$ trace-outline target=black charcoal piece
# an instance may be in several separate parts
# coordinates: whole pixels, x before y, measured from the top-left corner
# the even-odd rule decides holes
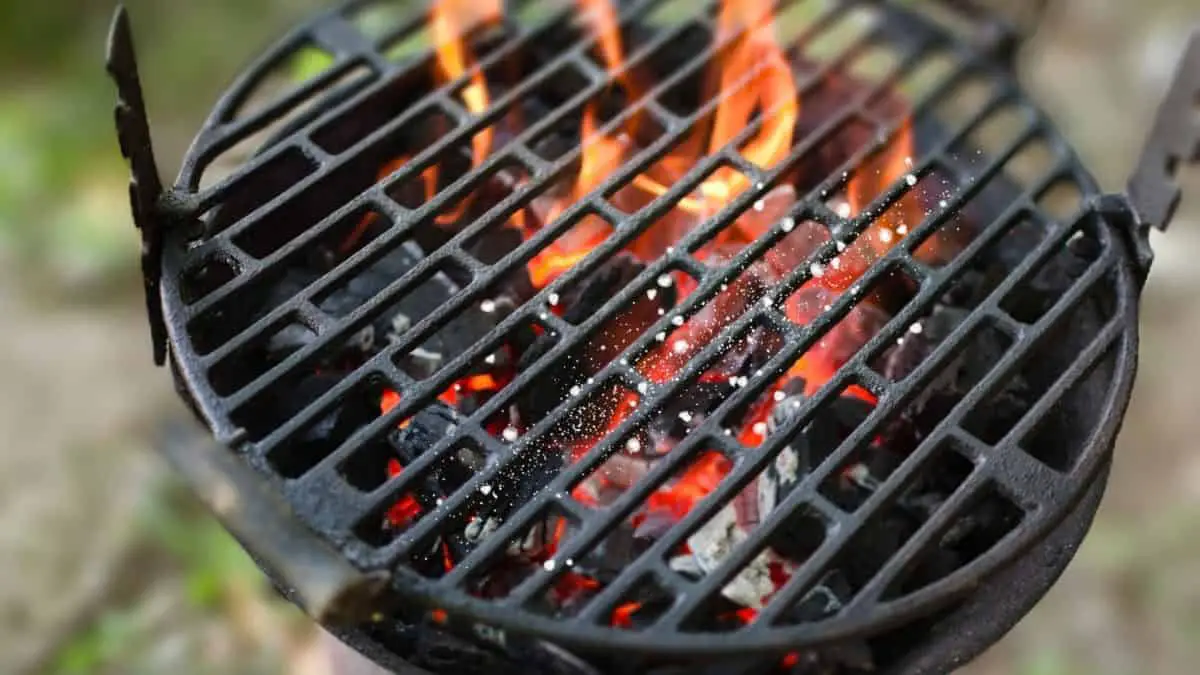
[[[674,293],[664,292],[651,299],[642,294],[598,329],[579,347],[542,372],[518,399],[518,407],[523,421],[531,426],[568,398],[571,388],[580,386],[611,361],[659,319],[658,309],[669,309],[674,303]],[[608,260],[584,280],[561,295],[560,304],[564,309],[563,318],[570,323],[579,324],[591,318],[645,268],[643,264],[627,253],[621,253]],[[518,371],[529,369],[557,342],[557,336],[547,333],[536,339],[517,364]]]

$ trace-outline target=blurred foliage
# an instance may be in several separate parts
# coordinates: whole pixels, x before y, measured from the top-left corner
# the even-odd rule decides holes
[[[171,482],[156,489],[139,515],[142,537],[140,567],[147,578],[131,595],[109,601],[95,618],[78,629],[59,650],[45,675],[100,675],[129,673],[135,663],[139,672],[156,672],[154,654],[169,636],[179,642],[179,636],[203,643],[206,638],[203,628],[207,622],[231,622],[241,640],[258,643],[244,655],[253,660],[269,657],[270,642],[307,626],[299,612],[289,608],[271,589],[268,581],[240,545],[200,506],[181,484]],[[191,664],[184,672],[210,672],[205,666]],[[242,626],[243,621],[268,625]]]
[[[175,491],[161,496],[154,505],[145,511],[145,523],[150,539],[168,553],[178,566],[186,588],[188,600],[197,608],[211,610],[221,609],[231,597],[246,589],[265,585],[265,578],[253,561],[237,542],[212,517],[189,498],[184,498]]]
[[[91,298],[110,293],[113,282],[135,288],[138,245],[129,214],[125,188],[126,170],[116,144],[112,118],[115,93],[103,66],[104,45],[113,4],[81,0],[58,0],[40,3],[0,2],[0,63],[8,64],[0,75],[6,101],[0,108],[0,253],[8,252],[32,276],[34,285],[64,284],[72,291],[95,291]],[[208,0],[199,4],[171,0],[128,0],[161,171],[168,183],[190,133],[197,128],[221,90],[243,64],[291,22],[321,3],[316,0]],[[319,69],[322,63],[310,60],[301,67]]]
[[[82,631],[64,647],[52,668],[51,672],[57,675],[88,675],[102,669],[105,665],[118,662],[126,654],[137,648],[141,632],[135,611],[126,609],[107,611],[90,627]]]

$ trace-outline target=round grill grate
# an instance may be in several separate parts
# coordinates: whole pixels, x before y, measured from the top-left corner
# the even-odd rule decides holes
[[[980,41],[900,3],[785,0],[773,9],[801,106],[791,146],[767,167],[751,160],[749,146],[776,113],[756,115],[725,146],[704,152],[659,194],[632,205],[620,195],[722,107],[723,95],[705,93],[704,73],[742,38],[719,30],[719,14],[684,2],[622,2],[618,16],[628,52],[622,69],[606,70],[595,35],[571,6],[522,3],[471,42],[479,62],[458,78],[438,80],[424,14],[357,2],[303,24],[247,71],[218,105],[196,139],[165,208],[170,216],[162,247],[162,299],[172,365],[195,409],[217,436],[278,491],[310,531],[363,571],[386,571],[407,621],[430,622],[502,646],[533,638],[589,653],[614,650],[668,659],[833,652],[843,665],[888,651],[874,639],[951,611],[1054,530],[1102,477],[1131,389],[1136,361],[1138,276],[1133,253],[1105,213],[1097,186],[1056,131]],[[603,134],[639,125],[621,164],[524,238],[498,233],[577,175],[588,147],[578,131],[595,103]],[[805,228],[814,233],[802,254],[700,344],[685,344],[678,367],[664,375],[647,366],[710,310]],[[615,262],[670,221],[716,175],[741,175],[746,188],[678,230],[667,246],[624,269]],[[584,257],[511,303],[496,300],[554,246],[597,221],[607,233]],[[598,505],[593,489],[614,458],[648,454],[657,428],[674,439],[622,493]],[[860,335],[831,371],[798,391],[779,384],[848,334]],[[656,523],[651,505],[715,466],[718,475],[675,519]],[[772,206],[785,185],[796,197],[737,248],[714,253],[713,244]],[[882,227],[888,239],[841,288],[828,282],[856,244],[878,241]],[[660,313],[617,338],[612,323],[656,295]],[[715,372],[732,380],[702,412],[688,407]],[[486,109],[472,114],[466,94],[478,72],[494,87]],[[485,375],[496,387],[464,406],[463,382]],[[519,573],[511,571],[514,548],[541,546]],[[590,294],[601,298],[573,316],[561,306]],[[786,403],[787,413],[755,418],[764,401]],[[486,157],[473,157],[473,139],[498,138]],[[896,147],[907,147],[902,175],[888,173]],[[652,74],[638,99],[625,76]],[[742,523],[747,495],[757,501],[756,523]],[[728,371],[734,354],[749,353],[746,370]],[[596,423],[594,408],[630,407]],[[796,297],[816,303],[797,316]]]

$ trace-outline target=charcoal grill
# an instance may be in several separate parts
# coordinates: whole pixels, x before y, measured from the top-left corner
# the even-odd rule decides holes
[[[479,62],[448,83],[433,81],[424,12],[415,10],[376,31],[380,5],[358,1],[320,14],[291,33],[240,76],[203,125],[172,188],[158,180],[126,14],[118,10],[109,44],[109,69],[119,88],[118,133],[132,170],[132,212],[142,235],[147,304],[155,362],[170,364],[181,394],[216,441],[169,444],[168,453],[282,590],[345,641],[388,668],[412,662],[434,672],[657,673],[946,672],[988,647],[1032,607],[1067,565],[1099,504],[1136,368],[1138,295],[1152,259],[1147,232],[1167,226],[1179,197],[1173,171],[1200,154],[1200,39],[1193,40],[1126,194],[1105,194],[1012,76],[1022,24],[967,2],[779,2],[777,17],[801,23],[787,53],[804,107],[794,143],[780,160],[764,168],[738,152],[770,115],[755,116],[728,146],[699,155],[678,181],[637,208],[624,208],[613,196],[677,145],[717,103],[684,94],[721,47],[716,12],[681,3],[640,0],[618,3],[628,70],[608,70],[571,4],[513,4],[498,26],[472,40]],[[773,346],[626,491],[602,509],[583,505],[573,490],[679,400],[751,331],[772,336]],[[615,170],[524,241],[491,235],[542,193],[580,170],[580,111],[616,90],[641,65],[655,72],[655,84],[601,116],[610,130],[636,119],[648,136]],[[872,400],[803,470],[731,551],[698,574],[683,574],[670,559],[744,492],[769,479],[803,436],[846,405],[852,390]],[[634,548],[570,613],[546,601],[547,593],[611,542],[611,534],[703,453],[724,458],[729,470],[677,520]],[[662,382],[648,377],[639,362],[789,235],[798,222],[831,232]],[[840,366],[756,444],[731,431],[790,368],[868,302],[888,305],[887,315]],[[743,175],[748,185],[573,318],[554,309],[724,166]],[[546,380],[643,296],[691,280],[662,310],[517,433],[497,430]],[[911,227],[807,321],[796,322],[783,303],[810,285],[928,180],[937,186]],[[495,290],[586,217],[608,222],[609,235],[559,276],[498,309]],[[753,619],[730,624],[713,618],[756,555],[811,539]],[[616,390],[637,403],[571,462],[547,464],[544,452],[583,404]],[[480,593],[478,580],[552,515],[570,531],[503,594]],[[469,411],[447,412],[438,396],[488,365],[521,334],[528,349],[508,381]],[[725,259],[700,252],[785,183],[802,188],[783,216]],[[906,132],[916,136],[908,168],[855,211],[844,205],[853,181]],[[872,469],[862,457],[898,424],[919,439],[893,466]],[[932,475],[954,475],[918,520],[889,536],[896,509],[915,509]],[[472,138],[501,129],[515,108],[527,119],[484,158],[472,163]],[[479,114],[468,111],[462,95],[478,72],[504,83]],[[312,55],[329,57],[321,72],[300,84],[277,75]],[[948,371],[969,382],[929,418],[928,392],[946,386]],[[387,449],[401,433],[418,447],[389,478]],[[911,346],[951,304],[958,317],[922,350]],[[462,530],[486,511],[496,515],[487,536],[465,537]],[[942,235],[955,239],[949,255],[930,257],[921,248]],[[918,91],[902,114],[888,104],[888,91]],[[436,163],[447,176],[422,195],[422,175]],[[852,128],[860,131],[844,153],[829,145]],[[457,210],[459,223],[440,235],[437,217]],[[400,502],[410,510],[402,528],[387,520]],[[390,342],[370,339],[382,318],[390,322]]]

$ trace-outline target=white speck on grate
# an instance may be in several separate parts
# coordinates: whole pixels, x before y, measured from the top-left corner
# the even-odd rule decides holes
[[[674,282],[672,277],[668,274],[663,274],[658,277],[657,282],[658,285],[663,288],[669,288]]]
[[[836,212],[841,218],[846,219],[850,218],[852,214],[851,205],[847,202],[840,202],[836,208]]]
[[[572,397],[580,395],[581,388],[577,385],[575,385],[570,388],[569,393]]]
[[[653,300],[657,297],[658,292],[657,289],[651,288],[646,291],[646,295],[648,299]]]
[[[821,264],[817,263],[812,263],[809,269],[811,276],[817,278],[823,277],[825,273],[825,268]]]
[[[665,332],[659,331],[661,332],[657,333],[655,337],[656,341],[660,342],[664,342],[665,341],[667,336]]]
[[[944,200],[940,200],[938,204],[940,208],[944,210],[948,208],[948,201],[943,199]]]
[[[486,496],[492,492],[492,488],[490,484],[485,484],[479,487],[480,493]]]
[[[832,260],[830,264],[832,268],[836,270],[840,269],[842,264],[840,257],[837,257]]]
[[[673,350],[675,354],[680,355],[686,354],[690,346],[686,340],[676,340],[673,346]]]
[[[691,412],[687,411],[682,411],[678,414],[678,418],[682,421],[686,423],[690,423],[693,418]]]
[[[487,299],[481,303],[480,308],[484,313],[492,313],[496,310],[496,305],[495,301],[491,299]]]
[[[889,243],[893,240],[894,234],[892,230],[887,228],[881,228],[878,235],[879,240],[883,243]]]
[[[774,401],[779,402],[783,401],[786,397],[786,394],[782,391],[776,391],[773,395]]]
[[[557,306],[560,300],[560,296],[556,293],[551,293],[548,297],[548,301],[551,306]]]
[[[915,323],[910,326],[909,330],[911,333],[919,335],[923,332],[923,327],[921,323]]]
[[[507,441],[511,442],[515,441],[519,437],[519,433],[516,428],[510,426],[505,428],[502,433],[502,437]]]
[[[627,440],[625,446],[627,450],[631,453],[636,453],[640,452],[641,448],[641,443],[638,438],[634,437]]]
[[[639,382],[637,385],[637,390],[640,394],[644,394],[648,393],[649,389],[648,383],[644,382]]]
[[[683,317],[678,315],[672,318],[671,323],[676,326],[683,326],[685,321]]]
[[[918,182],[917,177],[911,173],[906,176],[905,180],[907,185],[911,187],[916,186]]]
[[[796,223],[794,219],[790,217],[786,217],[780,222],[780,227],[783,232],[791,232],[794,228]]]
[[[767,430],[767,426],[765,422],[758,422],[753,425],[752,430],[755,434],[761,437],[765,437]]]
[[[753,207],[755,211],[760,212],[765,211],[765,201],[760,199],[754,203]]]
[[[544,569],[548,572],[552,572],[555,568],[556,564],[554,559],[547,559],[543,564]]]
[[[840,252],[844,252],[846,249],[846,244],[840,241],[837,241],[835,245],[836,246],[836,250]]]
[[[774,298],[768,295],[762,298],[762,305],[766,308],[772,308],[774,305]]]

